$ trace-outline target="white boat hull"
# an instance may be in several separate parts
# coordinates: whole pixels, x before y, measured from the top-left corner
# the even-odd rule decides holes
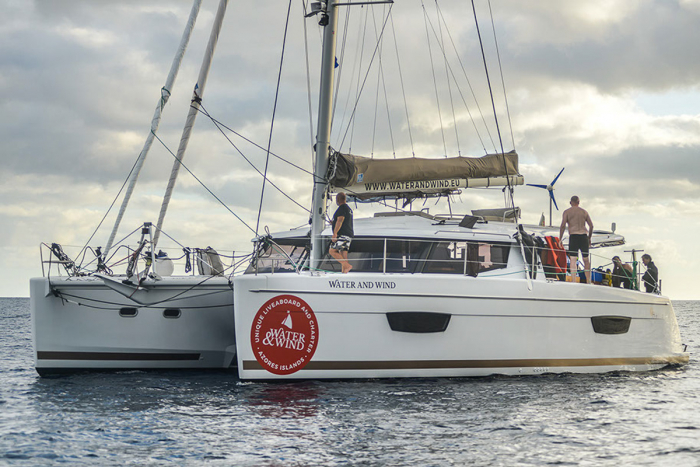
[[[30,287],[35,366],[40,374],[86,370],[185,369],[229,368],[235,355],[234,323],[231,288],[226,278],[212,277],[202,285],[203,277],[167,277],[148,290],[133,294],[140,304],[107,286],[104,281],[95,277],[53,278],[33,278]]]
[[[592,285],[540,281],[531,281],[531,291],[525,279],[428,275],[360,273],[320,275],[292,274],[245,275],[236,278],[234,300],[239,375],[243,380],[268,379],[422,377],[456,377],[498,374],[525,375],[548,373],[599,373],[613,371],[645,371],[688,362],[688,355],[683,352],[674,312],[668,298],[639,292]],[[283,341],[272,338],[277,329],[294,330],[271,323],[286,306],[273,298],[293,297],[313,311],[316,335]],[[392,330],[387,314],[396,313],[401,319],[417,312],[428,313],[427,318],[449,315],[449,323],[444,331],[425,332],[419,319],[402,330]],[[312,340],[305,357],[297,353],[293,364],[274,361],[285,352],[294,352],[295,342],[306,344]],[[292,322],[304,324],[303,315],[290,304]],[[605,328],[595,332],[592,317]],[[617,328],[628,324],[628,331]]]

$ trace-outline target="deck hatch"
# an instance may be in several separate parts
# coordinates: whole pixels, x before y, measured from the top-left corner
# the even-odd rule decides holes
[[[628,332],[631,322],[631,318],[622,316],[598,316],[594,317],[591,317],[593,328],[596,333],[605,334],[623,334]]]
[[[451,314],[428,312],[390,312],[386,314],[391,329],[398,332],[419,333],[423,333],[444,332],[450,323]]]

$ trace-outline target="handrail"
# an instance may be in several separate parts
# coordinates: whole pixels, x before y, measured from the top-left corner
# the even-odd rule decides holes
[[[392,273],[390,265],[404,259],[390,257],[389,249],[390,243],[395,241],[404,242],[457,243],[481,243],[494,245],[514,245],[514,242],[484,241],[449,239],[437,239],[394,237],[364,237],[355,238],[353,246],[363,241],[377,242],[382,241],[381,250],[376,251],[377,255],[371,258],[382,262],[378,272],[383,274]],[[408,259],[417,266],[408,269],[416,270],[421,267],[418,263],[425,265],[431,263],[444,262],[453,263],[462,262],[461,275],[466,275],[469,260],[465,251],[462,258],[439,259],[427,258]],[[551,280],[542,263],[540,257],[541,252],[550,248],[535,245],[531,247],[535,252],[530,267],[540,272],[544,280]],[[507,268],[507,263],[493,262],[497,266],[485,271],[480,271],[478,275],[485,274],[494,275],[492,271]],[[309,267],[301,264],[303,258],[299,257],[299,262],[291,260],[291,264],[295,266],[294,271],[297,273]],[[279,262],[276,264],[263,264],[264,269],[270,267],[280,273]],[[368,258],[351,258],[347,260],[357,266],[359,262],[368,260]],[[322,272],[335,273],[340,271],[337,271],[323,268]],[[609,265],[609,263],[590,270],[592,271]],[[268,260],[281,261],[282,259],[277,260],[268,257]],[[602,258],[606,258],[600,255],[590,254]],[[264,261],[262,255],[259,260]],[[517,272],[522,274],[522,269]],[[282,242],[285,239],[277,239]],[[324,261],[329,259],[325,256]],[[373,253],[370,251],[362,253]],[[423,273],[432,274],[424,271]]]
[[[58,265],[58,274],[62,275],[60,266],[72,263],[76,263],[78,274],[68,273],[68,277],[79,276],[88,276],[98,271],[89,269],[85,266],[77,266],[78,261],[62,260],[55,258],[49,244],[42,242],[39,245],[40,262],[42,271],[42,277],[50,277],[53,264]],[[128,258],[133,254],[134,250],[127,245],[122,244],[117,248],[113,248],[111,258],[117,258],[105,266],[112,269],[126,265]],[[227,270],[232,268],[237,269],[249,255],[235,256],[235,250],[233,255],[222,254],[217,252],[221,258],[231,258],[231,266],[224,268]],[[168,258],[178,267],[184,268],[185,259],[185,255],[178,257]],[[208,259],[200,259],[195,256],[195,260],[212,267],[214,266],[209,263]],[[126,249],[126,254],[117,256],[117,251]],[[192,275],[199,275],[194,267]],[[70,246],[77,249],[83,247],[77,246]],[[237,260],[240,264],[236,266]],[[47,251],[47,256],[43,253]],[[163,248],[167,250],[170,248]]]

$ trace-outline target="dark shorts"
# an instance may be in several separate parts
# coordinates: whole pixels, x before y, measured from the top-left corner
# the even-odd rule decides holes
[[[578,251],[580,250],[584,258],[589,256],[589,240],[588,235],[584,234],[574,234],[569,236],[568,256],[578,256]]]
[[[330,249],[341,251],[349,251],[350,245],[352,241],[352,238],[347,236],[339,236],[335,242],[331,242]]]

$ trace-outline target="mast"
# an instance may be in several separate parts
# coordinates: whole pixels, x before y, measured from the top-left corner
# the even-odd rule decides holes
[[[321,24],[327,22],[324,27],[319,104],[315,165],[311,215],[311,241],[310,264],[311,269],[317,269],[323,256],[323,243],[321,235],[325,225],[326,197],[328,183],[326,179],[330,153],[330,144],[334,73],[336,42],[336,33],[338,20],[337,5],[331,0],[327,5],[325,13],[321,12]]]
[[[161,96],[155,110],[151,124],[150,131],[131,174],[128,187],[124,197],[112,231],[103,253],[103,258],[106,258],[116,236],[118,229],[127,207],[133,192],[141,170],[151,146],[160,123],[163,110],[168,101],[171,94],[171,90],[177,77],[182,60],[190,39],[200,8],[202,0],[194,0],[188,21],[182,35],[180,43],[172,63],[171,68],[166,80],[165,84],[161,90]]]
[[[341,6],[358,6],[363,5],[392,4],[394,0],[358,1],[351,1],[345,2],[329,0],[328,2],[312,2],[312,11],[308,16],[320,14],[321,18],[319,24],[324,27],[319,104],[316,150],[311,216],[311,241],[310,266],[313,270],[318,268],[324,253],[321,235],[325,225],[326,201],[326,195],[328,186],[327,173],[330,155],[330,141],[333,101],[332,96],[335,66],[336,36],[338,17],[337,9]]]
[[[162,226],[177,178],[181,164],[181,162],[184,158],[191,132],[198,114],[213,56],[216,46],[222,23],[228,2],[228,0],[220,0],[219,6],[215,17],[206,51],[200,70],[199,76],[193,92],[191,104],[181,138],[176,157],[173,166],[162,204],[153,241],[153,250],[155,250],[161,231]]]

